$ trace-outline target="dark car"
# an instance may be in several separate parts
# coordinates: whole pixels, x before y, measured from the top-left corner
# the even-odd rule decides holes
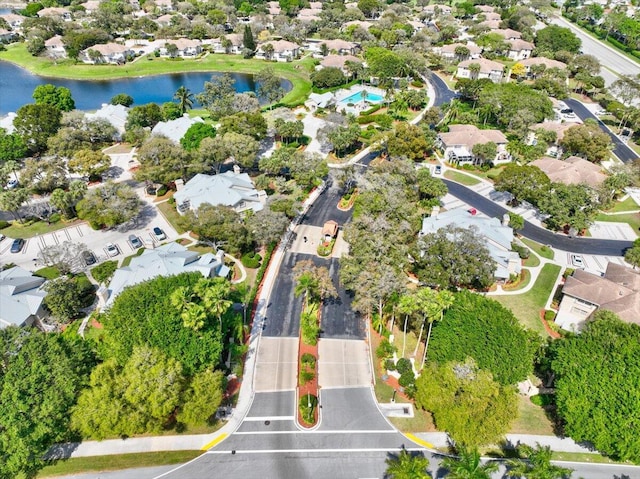
[[[19,253],[23,248],[25,244],[25,240],[21,238],[19,238],[14,240],[12,244],[10,249],[11,253]]]
[[[561,112],[563,114],[571,114],[575,112],[573,110],[569,108],[564,108],[566,109],[561,109],[560,113]]]
[[[94,264],[98,261],[97,260],[94,254],[90,251],[84,251],[82,254],[83,259],[86,265],[89,266]]]
[[[143,246],[142,242],[138,236],[131,234],[128,238],[132,248],[137,249],[141,248]]]

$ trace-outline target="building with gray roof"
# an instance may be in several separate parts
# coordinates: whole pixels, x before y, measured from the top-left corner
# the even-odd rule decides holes
[[[122,105],[102,104],[101,108],[93,113],[85,114],[86,119],[90,121],[101,119],[105,120],[111,124],[117,131],[120,136],[124,135],[126,122],[130,109]]]
[[[173,242],[161,246],[153,250],[145,249],[141,256],[133,257],[128,266],[116,270],[106,290],[102,287],[99,296],[105,302],[105,306],[111,305],[115,299],[125,288],[145,282],[160,276],[172,276],[190,272],[199,272],[204,278],[217,277],[227,277],[231,271],[223,262],[224,252],[220,249],[217,255],[210,253],[201,255],[177,243]]]
[[[432,215],[423,219],[422,228],[420,232],[421,236],[434,233],[443,228],[455,227],[473,230],[485,240],[485,245],[496,264],[494,276],[497,280],[506,281],[514,274],[521,274],[521,261],[517,252],[511,251],[511,247],[514,237],[512,228],[502,223],[496,218],[478,216],[475,209],[467,210],[463,208],[458,208],[444,212],[439,212],[438,208],[434,208]]]
[[[47,315],[44,305],[44,299],[47,293],[41,288],[46,279],[39,277],[33,276],[32,273],[20,267],[16,266],[0,272],[0,329],[10,326],[29,326],[39,319],[43,318]]]
[[[248,174],[235,171],[229,171],[216,175],[197,174],[173,195],[177,210],[181,215],[190,209],[194,211],[201,205],[206,203],[216,206],[225,206],[233,208],[238,213],[249,210],[257,212],[263,209],[266,201],[266,191],[257,191]]]
[[[190,118],[188,114],[185,113],[182,117],[169,121],[157,123],[151,132],[151,136],[162,136],[166,137],[176,144],[178,144],[189,128],[196,123],[204,123],[203,119],[199,117]]]

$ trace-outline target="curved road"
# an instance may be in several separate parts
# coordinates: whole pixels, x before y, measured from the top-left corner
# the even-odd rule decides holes
[[[623,256],[625,249],[631,247],[632,243],[628,241],[609,240],[588,238],[576,238],[554,233],[525,221],[525,226],[519,233],[526,237],[539,243],[549,245],[554,248],[574,253],[613,256]],[[464,186],[449,180],[443,179],[449,189],[449,193],[464,202],[491,217],[501,218],[503,214],[508,213],[507,209]]]

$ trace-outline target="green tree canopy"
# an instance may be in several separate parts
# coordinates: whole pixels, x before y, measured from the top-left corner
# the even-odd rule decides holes
[[[53,444],[70,440],[69,411],[76,401],[79,390],[86,382],[96,359],[87,344],[78,336],[68,337],[56,334],[46,334],[35,329],[11,328],[0,329],[0,477],[5,478],[19,477],[23,473],[30,476],[43,466],[43,456]]]
[[[473,448],[483,445],[496,443],[509,429],[511,423],[517,414],[517,402],[514,387],[505,387],[494,381],[490,372],[478,369],[473,360],[468,359],[465,363],[451,362],[436,366],[433,362],[420,376],[416,381],[416,405],[432,412],[438,429],[446,431],[455,442],[457,446]]]
[[[596,125],[583,124],[572,127],[565,131],[563,137],[559,143],[562,147],[565,155],[568,156],[575,155],[585,158],[590,161],[598,163],[609,158],[612,144],[611,138]]]
[[[390,155],[396,157],[405,157],[414,161],[420,161],[430,152],[433,146],[433,142],[428,140],[422,128],[408,123],[400,123],[396,128],[393,134],[389,138],[387,142],[387,148]]]
[[[52,313],[54,317],[63,323],[66,323],[78,317],[83,307],[86,307],[85,300],[86,295],[93,291],[93,285],[84,277],[62,277],[48,282],[45,287],[47,294],[45,298],[45,303],[47,307]]]
[[[181,362],[187,375],[215,366],[219,363],[223,346],[218,321],[209,321],[198,331],[185,327],[180,311],[171,305],[171,293],[181,286],[190,287],[203,277],[197,272],[168,277],[159,277],[147,282],[126,289],[118,296],[110,307],[103,322],[105,332],[103,345],[100,349],[101,355],[106,358],[115,358],[119,364],[124,364],[136,346],[146,344]]]
[[[201,141],[205,138],[214,138],[216,135],[216,130],[212,125],[205,123],[195,123],[186,131],[185,135],[181,138],[180,143],[185,150],[195,150],[199,148]]]
[[[95,228],[106,226],[111,227],[119,225],[135,219],[140,212],[143,204],[134,189],[124,183],[117,183],[109,182],[102,186],[88,191],[84,198],[77,203],[76,208],[78,217],[86,220]]]
[[[0,166],[6,162],[20,160],[26,155],[28,151],[27,146],[21,136],[15,133],[9,134],[4,129],[0,128]]]
[[[36,153],[44,151],[47,146],[47,140],[57,132],[60,127],[62,115],[60,109],[54,106],[47,104],[27,104],[18,109],[13,123],[17,134],[21,136],[29,151]]]
[[[550,52],[554,53],[560,51],[568,51],[574,53],[579,53],[582,41],[568,28],[561,27],[556,25],[550,25],[537,32],[535,40],[536,49],[543,52]]]
[[[321,89],[334,87],[345,84],[347,80],[341,69],[336,67],[326,67],[312,73],[311,79],[314,86]]]
[[[241,215],[231,208],[218,205],[214,206],[208,203],[202,203],[195,212],[190,210],[183,215],[179,220],[181,225],[186,229],[190,230],[199,235],[202,240],[208,241],[214,244],[221,245],[224,249],[235,253],[248,251],[251,244],[251,240],[250,233],[242,220]]]
[[[551,182],[544,172],[535,166],[529,165],[518,165],[514,163],[510,163],[505,168],[497,177],[495,183],[495,189],[498,191],[506,191],[512,194],[516,202],[527,201],[533,205],[537,205],[539,200],[549,189]]]
[[[599,311],[592,322],[588,322],[581,334],[552,343],[550,351],[551,369],[556,376],[556,403],[559,415],[565,423],[565,432],[577,442],[589,441],[601,452],[619,460],[640,463],[640,436],[637,432],[640,421],[640,388],[637,383],[640,376],[640,326],[623,322],[614,314],[607,311]]]
[[[120,93],[113,96],[110,101],[110,104],[115,105],[122,105],[126,107],[130,107],[134,102],[134,99],[129,95],[124,93]]]
[[[427,470],[430,461],[420,453],[412,453],[403,448],[397,455],[386,459],[387,468],[385,473],[385,477],[391,479],[430,479],[431,477]]]
[[[496,381],[505,386],[524,380],[533,370],[535,356],[541,344],[536,334],[525,330],[511,312],[496,301],[468,291],[461,291],[455,295],[453,305],[445,312],[443,320],[435,324],[430,345],[430,358],[440,364],[452,361],[463,361],[468,357],[473,357],[479,368],[490,371]]]
[[[61,111],[70,111],[75,109],[75,103],[68,88],[64,87],[60,87],[50,84],[36,86],[32,95],[36,104],[47,104],[56,107]]]
[[[538,203],[539,209],[544,213],[550,215],[545,221],[546,226],[551,229],[558,231],[568,226],[578,231],[588,228],[593,221],[598,209],[597,193],[589,187],[583,184],[566,185],[562,183],[552,183],[549,189],[549,193],[541,197]]]
[[[226,379],[221,371],[214,371],[207,369],[195,375],[184,395],[184,401],[180,409],[177,420],[191,426],[207,423],[215,413],[222,402]]]

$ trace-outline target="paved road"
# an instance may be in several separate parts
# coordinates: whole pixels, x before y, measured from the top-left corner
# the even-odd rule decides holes
[[[630,247],[632,243],[628,241],[609,240],[588,238],[570,238],[564,235],[556,234],[525,221],[525,227],[519,232],[524,236],[542,244],[550,245],[560,250],[583,254],[593,254],[609,256],[623,256],[626,248]],[[501,218],[508,210],[472,190],[450,180],[443,179],[452,195],[489,216]]]
[[[570,22],[561,17],[556,17],[552,19],[552,23],[571,29],[582,41],[582,50],[585,54],[589,54],[598,58],[603,67],[601,74],[605,80],[607,87],[616,80],[618,75],[623,75],[627,74],[634,75],[640,74],[640,65],[620,53],[616,50],[595,39],[580,29]]]
[[[572,109],[573,109],[577,116],[583,121],[587,119],[592,119],[596,121],[601,130],[610,136],[614,146],[613,153],[622,161],[626,163],[630,162],[639,157],[634,151],[623,142],[621,141],[619,137],[612,133],[610,129],[583,104],[579,101],[574,99],[567,99],[563,101]]]
[[[449,89],[445,82],[435,73],[431,73],[428,77],[435,91],[435,106],[440,106],[445,103],[447,103],[458,96],[457,93]]]

